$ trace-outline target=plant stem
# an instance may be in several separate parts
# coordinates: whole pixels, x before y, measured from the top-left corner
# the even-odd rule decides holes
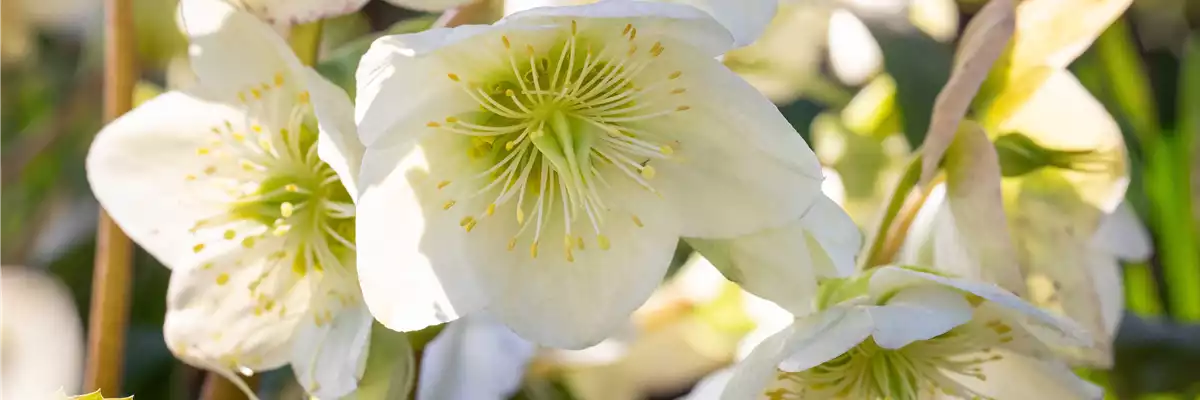
[[[84,392],[98,390],[110,396],[121,395],[121,383],[132,270],[132,245],[129,239],[102,209],[99,218],[88,335],[88,351],[84,379]],[[105,0],[105,29],[107,39],[105,43],[104,118],[109,121],[116,119],[132,107],[132,94],[136,77],[134,59],[132,0]]]
[[[918,202],[908,200],[913,189],[916,185],[921,173],[921,156],[913,159],[906,168],[904,173],[893,189],[884,214],[870,236],[869,245],[859,257],[859,270],[862,271],[891,262],[895,254],[891,248],[899,249],[899,245],[895,242],[902,239],[908,226],[928,194],[928,189]],[[895,237],[897,230],[892,228],[899,217],[908,214],[912,215],[900,218],[904,227],[904,231],[899,231],[900,237]],[[935,186],[930,183],[929,187]]]

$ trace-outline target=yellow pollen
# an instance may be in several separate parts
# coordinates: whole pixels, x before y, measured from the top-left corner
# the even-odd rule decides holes
[[[445,180],[440,182],[437,185],[437,189],[441,189],[445,187],[451,183],[451,181]]]
[[[198,253],[202,251],[205,247],[206,246],[202,243],[200,243],[193,246],[193,249],[194,253]]]
[[[209,166],[205,168],[204,173],[207,175],[212,175],[216,172],[217,168],[214,166]]]
[[[456,203],[454,200],[451,200],[444,203],[443,208],[444,210],[448,210],[453,207]]]
[[[289,192],[297,192],[299,189],[297,185],[293,184],[288,184],[284,186],[285,190]]]
[[[460,82],[460,80],[459,76],[453,73],[448,73],[447,75],[449,79],[456,82]]]
[[[515,246],[516,246],[517,238],[513,237],[515,238],[510,239],[507,246],[507,250],[511,251],[514,250]]]
[[[494,203],[490,204],[489,204],[486,210],[486,214],[487,216],[491,216],[495,213],[496,204]]]
[[[660,147],[660,153],[668,156],[673,155],[674,151],[673,147],[666,145],[664,145]]]
[[[627,53],[628,56],[633,56],[636,52],[638,48],[637,45],[633,44],[634,45],[631,45]]]
[[[511,44],[507,36],[502,36],[502,40],[503,44],[506,49],[510,49],[511,48]]]
[[[298,101],[303,104],[307,104],[310,100],[310,95],[308,91],[304,91],[297,95],[297,97]]]
[[[535,242],[531,244],[530,251],[531,257],[533,258],[537,258],[538,254],[538,244],[535,240]]]
[[[427,127],[436,128],[440,127],[441,125],[440,123],[433,121],[431,121],[426,124]]]
[[[235,238],[236,237],[236,233],[234,230],[230,229],[231,230],[226,230],[223,235],[223,237],[227,240],[231,240]]]
[[[676,108],[676,111],[685,111],[690,110],[690,106],[684,105]]]
[[[680,71],[675,71],[668,75],[668,79],[672,79],[671,80],[679,78],[682,74],[682,72]]]
[[[460,226],[464,227],[473,222],[474,222],[474,218],[470,216],[468,216],[463,218],[460,222]]]
[[[571,248],[572,247],[567,247],[565,252],[566,254],[566,261],[568,262],[572,262],[574,261],[573,252]]]
[[[633,28],[631,24],[627,24],[624,28],[622,32],[622,35],[628,34],[632,28]]]
[[[632,41],[636,38],[637,33],[637,29],[631,26],[630,35],[629,40]]]
[[[523,210],[518,208],[516,214],[517,221],[520,225],[524,222],[524,218],[525,216]]]
[[[294,213],[294,209],[295,209],[293,204],[289,202],[283,202],[280,206],[280,212],[282,217],[286,218],[290,217]]]
[[[261,99],[262,95],[261,91],[257,89],[250,89],[251,93],[255,99]]]
[[[638,228],[644,227],[643,223],[638,216],[634,215],[632,215],[632,220]]]
[[[455,117],[451,116],[450,117],[446,117],[445,122],[448,123],[455,123],[459,120]]]
[[[235,132],[231,134],[234,140],[238,142],[243,142],[245,139],[245,135],[241,133],[237,133]]]
[[[251,126],[251,129],[257,133],[261,133],[262,131],[262,127],[259,125],[256,124]]]
[[[219,285],[224,285],[229,282],[230,276],[226,273],[220,273],[216,278],[216,283]]]
[[[255,242],[255,238],[253,237],[246,237],[241,243],[243,247],[247,248],[251,248],[254,246]]]
[[[579,250],[585,250],[585,244],[584,240],[582,236],[577,236],[576,239],[576,244]]]
[[[208,148],[200,147],[202,148],[198,148],[196,152],[199,155],[206,155],[210,153],[210,151]]]
[[[610,247],[610,242],[608,238],[604,235],[598,235],[597,237],[597,241],[599,246],[601,250],[608,250]]]
[[[572,35],[575,35],[577,32],[577,22],[576,20],[572,20],[571,23],[571,31]]]
[[[190,181],[195,181],[197,178],[197,176],[192,174],[189,174],[185,176],[185,180]]]
[[[284,78],[282,73],[276,73],[274,76],[274,82],[275,86],[279,87],[283,85],[284,82]]]
[[[516,143],[513,141],[508,141],[505,145],[506,150],[511,150],[515,147]]]
[[[471,232],[476,225],[477,223],[477,221],[472,221],[465,226],[465,231],[469,233],[470,232]]]
[[[656,174],[656,170],[651,166],[646,166],[642,168],[641,173],[642,176],[647,179],[652,179],[654,178]]]

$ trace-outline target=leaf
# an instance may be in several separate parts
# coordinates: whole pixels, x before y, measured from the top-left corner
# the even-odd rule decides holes
[[[930,125],[923,144],[923,157],[920,183],[926,184],[932,179],[945,152],[954,140],[955,133],[973,98],[986,78],[992,66],[1004,51],[1015,29],[1015,14],[1013,0],[991,0],[968,24],[956,53],[955,62],[949,80],[938,95],[934,103]]]
[[[412,389],[415,369],[415,361],[412,347],[409,342],[407,335],[389,329],[375,321],[372,326],[371,336],[365,370],[356,391],[342,400],[407,400]]]

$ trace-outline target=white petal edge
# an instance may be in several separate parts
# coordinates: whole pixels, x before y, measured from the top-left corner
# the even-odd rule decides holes
[[[507,399],[519,388],[527,365],[532,358],[536,349],[535,345],[521,338],[501,324],[483,314],[452,322],[426,347],[422,357],[422,372],[417,393],[420,400],[470,400]]]
[[[973,312],[963,293],[957,290],[942,286],[924,285],[898,290],[884,305],[866,307],[875,326],[871,336],[879,346],[886,349],[899,349],[913,342],[931,339],[971,320]]]
[[[366,4],[369,0],[240,0],[243,7],[269,23],[282,26],[312,22],[326,18],[339,16],[356,12]],[[185,2],[193,0],[182,0]]]
[[[819,365],[831,360],[853,348],[870,336],[875,327],[867,308],[850,306],[851,307],[834,307],[798,320],[793,334],[784,348],[785,358],[778,366],[781,370],[791,372],[803,371]]]
[[[351,393],[356,389],[367,359],[367,348],[370,338],[372,318],[365,306],[358,304],[341,310],[335,315],[332,322],[318,326],[314,323],[311,315],[303,320],[298,329],[292,347],[291,366],[297,380],[311,396],[323,399],[336,399]]]
[[[304,68],[285,41],[269,26],[249,12],[238,10],[228,3],[218,0],[184,0],[180,9],[183,26],[190,39],[189,52],[192,67],[201,85],[231,98],[234,93],[271,82],[277,73],[283,74],[286,82],[299,82],[304,78],[301,72]]]
[[[981,364],[982,374],[988,376],[986,381],[967,378],[959,381],[963,384],[991,398],[1000,399],[1050,399],[1073,400],[1099,400],[1103,398],[1103,389],[1078,377],[1066,366],[1056,361],[1045,361],[1006,351],[1000,350],[1003,359]]]
[[[306,85],[309,89],[311,102],[319,125],[318,148],[318,156],[334,170],[355,202],[359,193],[357,182],[365,148],[359,140],[354,122],[354,106],[349,97],[343,90],[330,82],[311,68],[305,68],[304,72]]]
[[[708,13],[728,30],[734,38],[734,47],[742,47],[748,45],[758,39],[764,32],[776,14],[779,4],[778,0],[672,0],[678,3],[690,5],[700,9]]]

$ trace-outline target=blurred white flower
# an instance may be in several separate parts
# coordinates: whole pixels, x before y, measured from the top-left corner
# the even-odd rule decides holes
[[[3,317],[0,325],[3,341],[0,345],[3,363],[0,369],[0,399],[47,399],[58,390],[74,393],[78,391],[81,379],[83,356],[83,342],[81,322],[70,292],[57,280],[40,272],[17,266],[4,265],[0,270],[0,313]]]
[[[731,33],[701,10],[682,5],[614,0],[584,6],[539,8],[515,14],[492,26],[468,26],[381,38],[364,57],[358,72],[357,127],[367,150],[364,156],[358,229],[360,270],[366,302],[378,320],[396,330],[409,331],[486,310],[528,340],[557,347],[580,348],[599,342],[620,326],[661,281],[679,237],[731,238],[795,222],[819,201],[820,168],[808,146],[768,100],[713,59],[732,46]],[[738,275],[752,280],[765,273],[780,282],[774,271],[748,264]]]
[[[484,316],[473,317],[452,322],[426,347],[422,356],[422,372],[419,378],[418,398],[433,400],[500,400],[507,399],[518,390],[524,377],[527,365],[535,353],[536,346],[520,337],[498,322]]]
[[[228,0],[233,4],[258,16],[270,24],[284,26],[305,23],[356,12],[370,0]],[[425,11],[438,11],[469,3],[473,0],[385,0],[389,3],[401,7]]]
[[[775,399],[830,398],[859,399],[991,398],[999,400],[1041,398],[1070,399],[1100,399],[1102,390],[1073,375],[1063,364],[1056,362],[1046,345],[1084,345],[1088,340],[1086,333],[1069,322],[1045,313],[993,285],[942,276],[907,268],[887,266],[844,280],[827,282],[817,306],[821,311],[802,318],[758,346],[735,370],[722,397],[729,399]]]
[[[191,39],[192,65],[200,82],[197,88],[168,92],[147,102],[105,127],[98,135],[87,158],[88,177],[96,197],[122,229],[172,271],[164,336],[170,349],[183,361],[229,375],[272,369],[290,362],[299,380],[313,395],[333,398],[353,390],[361,373],[372,318],[362,305],[355,268],[353,181],[362,149],[356,139],[349,96],[308,68],[303,67],[280,37],[254,16],[216,0],[190,0],[183,2],[183,21]]]

